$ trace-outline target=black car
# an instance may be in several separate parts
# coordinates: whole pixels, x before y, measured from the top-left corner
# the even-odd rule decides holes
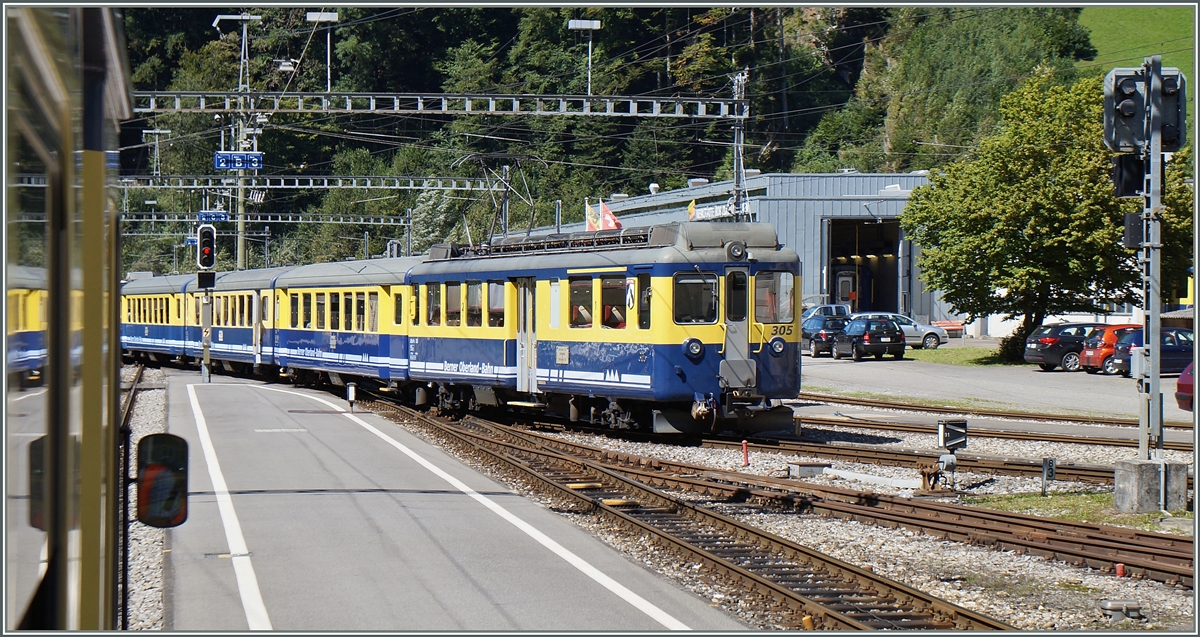
[[[1094,323],[1063,323],[1059,324],[1040,326],[1027,337],[1024,358],[1025,362],[1038,364],[1043,371],[1050,371],[1060,366],[1064,371],[1073,372],[1082,369],[1080,357],[1086,339],[1093,328],[1104,324]]]
[[[1161,331],[1162,347],[1160,351],[1160,374],[1179,374],[1192,362],[1194,345],[1193,331],[1187,328],[1163,327]],[[1133,328],[1126,331],[1118,338],[1112,358],[1112,366],[1122,375],[1129,378],[1132,374],[1131,365],[1131,350],[1143,348],[1143,329]]]
[[[878,359],[882,359],[885,353],[893,355],[897,359],[903,358],[905,347],[905,334],[893,320],[878,318],[859,318],[851,321],[841,333],[837,335],[832,353],[834,359],[839,359],[843,356],[852,356],[855,361],[861,360],[865,354],[872,354]]]
[[[815,315],[802,322],[801,340],[800,345],[802,349],[806,349],[813,358],[817,357],[821,352],[832,352],[836,335],[842,332],[851,319],[846,317],[822,315]]]

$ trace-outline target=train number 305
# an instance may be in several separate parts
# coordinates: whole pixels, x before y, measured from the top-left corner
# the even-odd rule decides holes
[[[779,335],[793,335],[793,326],[789,324],[787,325],[776,325],[772,326],[771,334],[772,336]]]

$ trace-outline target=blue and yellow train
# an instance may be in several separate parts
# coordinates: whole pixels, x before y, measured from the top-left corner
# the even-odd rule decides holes
[[[210,358],[227,370],[285,374],[300,382],[372,382],[416,405],[454,412],[489,406],[550,414],[609,428],[637,428],[662,432],[791,429],[792,412],[778,401],[795,397],[800,387],[798,287],[800,276],[797,253],[781,246],[771,225],[752,223],[688,222],[633,229],[502,239],[482,251],[441,243],[423,257],[364,260],[218,274],[211,296]],[[123,286],[122,346],[129,355],[187,360],[200,358],[204,297],[193,276],[165,276],[132,281]]]

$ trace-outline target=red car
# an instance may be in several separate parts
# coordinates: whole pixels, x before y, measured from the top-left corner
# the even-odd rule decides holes
[[[1193,371],[1193,364],[1189,363],[1178,378],[1175,396],[1179,408],[1189,411],[1193,411],[1193,392],[1194,388]]]
[[[1112,367],[1112,356],[1115,350],[1115,344],[1121,330],[1129,328],[1139,328],[1140,324],[1099,325],[1089,333],[1080,356],[1080,362],[1083,369],[1091,375],[1102,371],[1106,374],[1114,374],[1118,371]]]

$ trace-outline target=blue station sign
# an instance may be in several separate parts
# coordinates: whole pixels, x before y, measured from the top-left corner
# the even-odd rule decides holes
[[[260,152],[238,152],[218,151],[214,153],[214,169],[223,170],[260,169],[263,167],[263,154]]]
[[[202,223],[221,222],[225,222],[229,220],[229,213],[225,211],[200,211],[198,214],[198,221]]]

